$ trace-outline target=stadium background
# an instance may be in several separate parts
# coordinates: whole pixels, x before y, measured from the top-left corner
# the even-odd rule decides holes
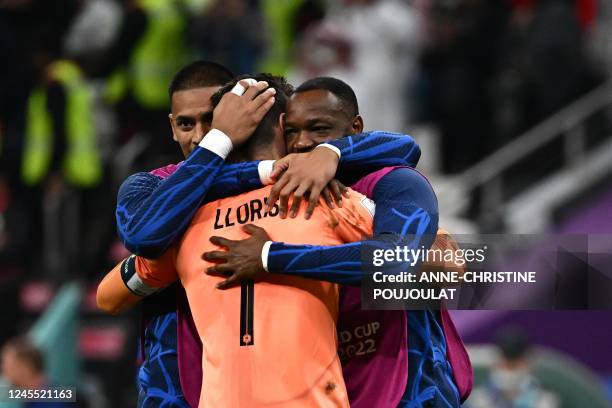
[[[129,174],[181,159],[172,141],[166,117],[168,111],[167,86],[171,76],[183,63],[198,58],[217,60],[238,73],[264,71],[287,75],[294,85],[319,74],[344,78],[356,91],[367,129],[405,131],[415,137],[424,151],[419,168],[429,176],[440,200],[441,225],[453,233],[611,233],[612,196],[612,85],[612,4],[606,0],[217,0],[0,0],[0,291],[0,344],[17,335],[30,334],[46,355],[48,372],[55,384],[77,384],[92,407],[133,406],[138,312],[111,318],[95,311],[95,287],[100,277],[126,253],[115,236],[113,211],[118,184]],[[537,348],[544,383],[560,395],[564,407],[587,407],[576,399],[589,393],[605,407],[612,398],[612,312],[524,312],[466,311],[453,313],[477,367],[477,380],[484,380],[484,369],[495,359],[492,345],[500,328],[521,327]],[[35,100],[44,93],[52,120],[46,123]],[[79,109],[68,101],[69,88],[87,101]],[[65,134],[59,136],[56,117],[63,118]],[[36,139],[37,129],[47,129],[48,138]],[[573,372],[575,378],[555,377],[558,372]]]

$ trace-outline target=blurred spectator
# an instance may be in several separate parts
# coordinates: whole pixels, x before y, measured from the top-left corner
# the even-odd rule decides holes
[[[609,39],[612,39],[612,2],[598,1],[596,9],[596,19],[593,24],[589,27],[589,34],[591,42],[591,47],[590,51],[594,59],[598,61],[603,71],[609,76],[612,72],[612,41]]]
[[[45,243],[45,252],[42,259],[37,259],[37,245],[33,245],[36,270],[52,275],[58,281],[75,274],[79,255],[78,248],[80,241],[100,218],[96,212],[99,207],[88,202],[96,203],[94,188],[101,184],[104,172],[97,139],[93,108],[93,95],[79,66],[69,60],[53,60],[53,56],[42,49],[35,54],[37,81],[28,98],[23,133],[24,140],[21,157],[21,177],[31,210],[31,227],[34,232],[31,243],[36,244],[35,237]]]
[[[191,23],[191,37],[195,47],[201,57],[218,62],[237,73],[250,73],[256,71],[256,63],[258,62],[263,49],[265,32],[262,30],[263,22],[258,10],[246,0],[216,0],[204,15],[196,17]]]
[[[48,384],[44,371],[44,356],[30,341],[23,338],[18,338],[7,341],[2,349],[2,373],[5,379],[13,386],[27,388],[33,388],[47,386]]]
[[[331,76],[339,78],[352,85],[359,101],[360,110],[368,129],[383,129],[391,131],[404,131],[411,115],[406,100],[407,91],[414,78],[416,61],[420,50],[422,33],[422,20],[419,10],[410,2],[395,0],[347,0],[332,8],[321,24],[312,28],[303,40],[293,81],[298,83],[315,76]]]
[[[122,18],[120,5],[114,0],[84,0],[83,5],[68,30],[63,42],[63,47],[67,56],[78,61],[88,74],[96,74],[99,66],[104,63],[103,59],[117,35]]]
[[[499,47],[499,71],[493,88],[494,124],[492,133],[496,138],[493,148],[499,146],[561,109],[592,86],[592,74],[587,59],[584,41],[576,6],[574,0],[513,0],[513,10],[508,30]],[[563,27],[562,31],[552,27]]]
[[[186,35],[187,15],[179,6],[179,0],[124,0],[125,17],[114,45],[108,58],[109,66],[119,69],[114,79],[122,85],[114,89],[112,97],[118,99],[130,94],[143,109],[158,110],[167,110],[168,106],[167,83],[172,79],[172,74],[191,57],[186,45]]]
[[[595,22],[598,12],[598,2],[601,2],[601,0],[576,0],[577,14],[581,27],[585,31],[591,30]]]
[[[140,132],[146,139],[149,145],[142,168],[152,168],[181,159],[167,136],[168,132],[167,116],[169,108],[167,85],[175,72],[190,59],[191,53],[187,43],[187,10],[180,6],[180,0],[121,0],[124,15],[117,36],[106,57],[106,62],[96,75],[107,76],[106,98],[118,111],[123,141]]]
[[[492,137],[490,120],[492,108],[488,89],[494,76],[496,55],[500,52],[500,40],[504,33],[508,16],[506,0],[455,0],[442,2],[432,2],[428,14],[428,41],[420,62],[421,71],[418,83],[415,105],[419,105],[419,122],[433,122],[439,126],[441,134],[442,168],[445,173],[457,173],[472,165],[484,156],[488,142]]]
[[[261,10],[264,24],[263,28],[266,32],[267,47],[264,59],[261,64],[261,71],[273,73],[279,75],[286,75],[292,69],[294,61],[292,60],[295,44],[300,42],[302,35],[313,25],[321,21],[325,14],[327,1],[323,0],[287,0],[280,2],[276,0],[261,0],[259,3]]]
[[[39,57],[38,72],[39,82],[30,94],[26,116],[25,142],[22,160],[22,178],[26,185],[37,185],[56,172],[61,172],[68,183],[81,187],[93,186],[100,181],[102,174],[101,161],[98,153],[96,135],[93,119],[93,101],[91,92],[78,65],[68,60],[49,60],[47,55],[40,53]]]
[[[30,341],[24,338],[16,338],[5,343],[2,349],[1,359],[2,375],[10,385],[21,388],[32,389],[48,387],[53,386],[49,382],[45,374],[44,365],[44,356]],[[50,408],[74,407],[75,403],[61,402],[47,402],[27,402],[23,404],[23,408],[35,408],[39,407]]]
[[[552,393],[542,389],[532,373],[532,367],[530,361],[532,357],[531,346],[523,330],[508,328],[498,335],[496,344],[499,350],[500,354],[497,364],[492,368],[486,385],[475,389],[466,404],[470,408],[556,408],[560,406],[559,399]]]
[[[8,180],[11,189],[17,188],[21,181],[20,170],[20,159],[23,140],[23,132],[27,100],[31,89],[38,80],[37,66],[41,63],[40,49],[51,59],[60,55],[62,40],[66,29],[79,7],[79,0],[60,0],[53,2],[42,0],[13,0],[11,1],[0,1],[0,52],[3,58],[0,68],[0,133],[2,141],[0,148],[0,171]]]

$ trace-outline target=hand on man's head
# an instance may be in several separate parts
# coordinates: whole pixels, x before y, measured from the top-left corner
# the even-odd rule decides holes
[[[239,82],[245,90],[244,94],[240,96],[232,92],[228,92],[223,96],[213,112],[212,128],[220,130],[230,138],[234,147],[238,146],[245,142],[250,137],[266,114],[274,104],[276,91],[274,88],[268,88],[268,83],[264,81],[257,82],[252,86],[248,80],[244,79]]]

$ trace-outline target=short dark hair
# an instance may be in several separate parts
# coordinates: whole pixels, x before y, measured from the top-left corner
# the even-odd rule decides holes
[[[314,90],[324,90],[328,91],[334,95],[339,99],[346,114],[352,117],[359,115],[359,110],[356,96],[352,88],[345,82],[339,79],[331,77],[316,77],[305,82],[295,89],[295,93],[299,93]]]
[[[175,92],[179,91],[212,86],[221,86],[232,80],[235,76],[229,69],[218,63],[210,61],[199,60],[191,63],[183,67],[176,73],[171,82],[169,88],[169,93],[170,99]]]
[[[3,350],[12,350],[18,359],[31,367],[34,372],[41,373],[44,371],[44,357],[41,351],[26,337],[19,337],[8,340],[3,346]]]
[[[293,93],[293,87],[288,83],[284,77],[274,75],[266,73],[261,73],[257,74],[245,75],[238,76],[218,90],[211,98],[212,106],[216,107],[220,101],[223,95],[230,91],[238,81],[247,78],[251,78],[257,81],[266,81],[270,87],[276,90],[274,105],[270,109],[264,117],[256,129],[253,134],[243,146],[246,151],[251,151],[253,146],[258,145],[269,145],[273,142],[274,134],[274,129],[278,124],[278,120],[281,114],[286,111],[289,96]]]

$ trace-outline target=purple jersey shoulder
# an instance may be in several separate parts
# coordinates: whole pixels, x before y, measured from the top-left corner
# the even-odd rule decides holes
[[[374,172],[369,174],[358,180],[355,184],[351,186],[352,189],[362,194],[371,199],[373,198],[373,191],[380,179],[392,171],[399,168],[406,168],[416,172],[425,178],[429,184],[429,180],[424,175],[414,168],[406,166],[390,166]]]
[[[183,162],[182,160],[181,162],[180,162],[176,164],[170,164],[150,171],[150,174],[152,174],[162,178],[166,178],[173,174],[177,169]]]

